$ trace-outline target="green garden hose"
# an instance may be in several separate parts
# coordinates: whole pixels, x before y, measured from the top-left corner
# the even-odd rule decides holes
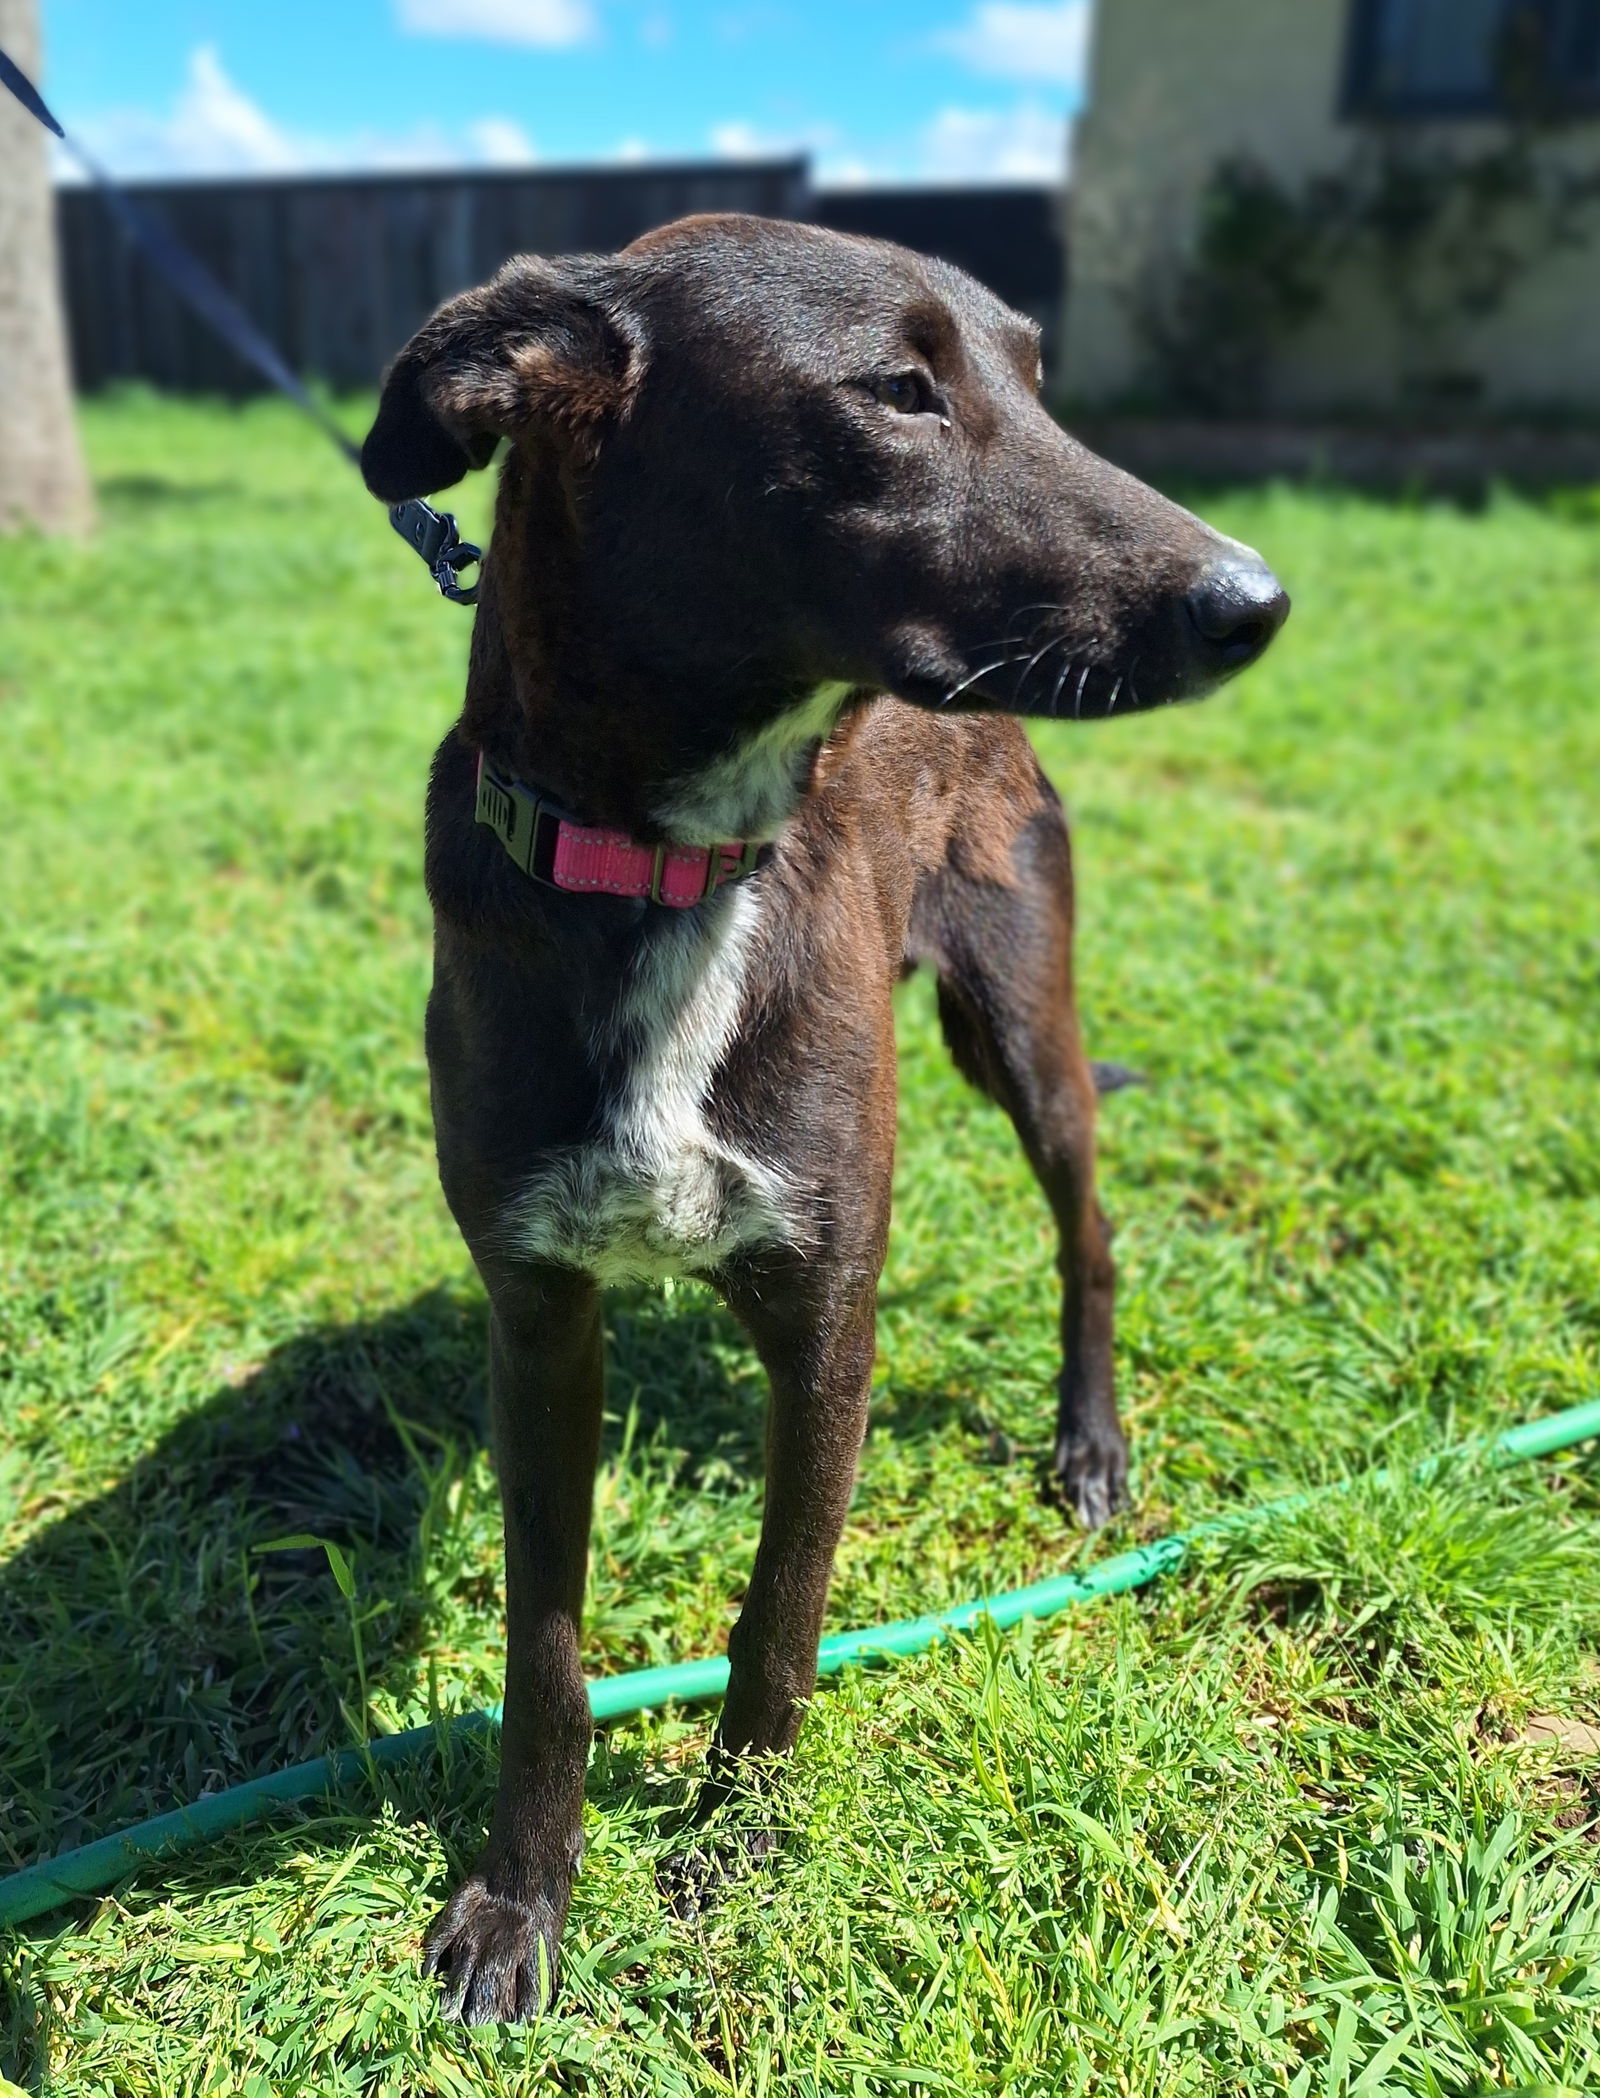
[[[0,1879],[0,1926],[20,1924],[78,1896],[101,1892],[126,1877],[140,1862],[187,1851],[254,1820],[273,1804],[319,1797],[379,1766],[415,1758],[437,1744],[441,1731],[483,1731],[499,1723],[499,1706],[384,1737],[254,1779]],[[849,1665],[913,1655],[986,1619],[1001,1628],[1055,1614],[1073,1605],[1132,1590],[1176,1569],[1194,1544],[1303,1507],[1336,1487],[1274,1500],[1114,1556],[1091,1567],[911,1620],[828,1636],[819,1646],[818,1675],[835,1674]],[[656,1667],[603,1678],[588,1686],[592,1714],[598,1723],[671,1702],[693,1703],[719,1697],[730,1676],[725,1657]],[[1500,1461],[1539,1458],[1600,1435],[1600,1400],[1513,1428],[1489,1444],[1489,1455]],[[1425,1476],[1444,1460],[1435,1457],[1421,1468]]]

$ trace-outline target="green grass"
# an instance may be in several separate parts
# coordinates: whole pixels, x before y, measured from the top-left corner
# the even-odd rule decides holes
[[[1594,1760],[1518,1747],[1529,1714],[1600,1719],[1600,1469],[1592,1458],[1359,1489],[1206,1558],[1178,1583],[1011,1638],[981,1638],[820,1694],[776,1808],[790,1832],[780,1860],[691,1927],[655,1891],[711,1722],[699,1712],[614,1727],[596,1746],[561,2008],[532,2032],[447,2029],[415,1967],[419,1935],[486,1823],[493,1754],[481,1743],[143,1875],[114,1895],[0,1938],[0,2074],[56,2094],[643,2092],[1544,2093],[1590,2089],[1600,2041],[1600,1797]],[[420,1032],[428,962],[417,820],[426,757],[458,703],[467,631],[336,460],[287,414],[122,401],[86,413],[103,515],[92,547],[0,546],[0,1870],[321,1748],[498,1697],[502,1651],[498,1513],[481,1446],[483,1305],[433,1182]],[[1600,501],[1493,502],[1483,513],[1276,491],[1216,495],[1208,513],[1270,553],[1298,604],[1268,666],[1206,708],[1039,737],[1076,817],[1090,1047],[1150,1074],[1103,1115],[1103,1195],[1119,1226],[1121,1391],[1134,1447],[1137,1512],[1088,1545],[1041,1501],[1054,1327],[1047,1221],[1004,1122],[950,1074],[924,983],[903,994],[903,1142],[872,1427],[829,1616],[834,1627],[905,1615],[1037,1576],[1251,1499],[1412,1458],[1600,1390]],[[735,1330],[699,1288],[613,1299],[611,1420],[594,1547],[587,1657],[595,1672],[714,1650],[735,1611],[758,1525],[761,1384]],[[252,1550],[298,1530],[337,1539],[356,1571],[347,1606],[319,1553]]]

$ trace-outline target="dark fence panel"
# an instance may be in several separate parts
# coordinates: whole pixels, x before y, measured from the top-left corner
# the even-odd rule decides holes
[[[655,225],[695,211],[738,210],[779,217],[806,216],[810,194],[804,160],[786,162],[600,169],[288,178],[130,185],[130,192],[192,249],[283,351],[291,366],[340,387],[370,387],[400,344],[442,299],[490,276],[511,253],[613,251]],[[119,379],[142,379],[165,389],[243,394],[261,382],[190,313],[121,233],[93,191],[71,188],[58,191],[61,248],[77,380],[88,391]]]
[[[1018,310],[1036,320],[1044,331],[1046,369],[1053,369],[1065,289],[1064,199],[1060,190],[1039,186],[885,188],[820,192],[814,200],[811,215],[830,227],[883,239],[938,256],[972,273]]]
[[[401,344],[442,299],[490,276],[511,253],[613,252],[655,225],[695,211],[734,210],[817,222],[898,241],[964,266],[1045,327],[1049,363],[1061,304],[1064,268],[1058,197],[1046,188],[914,189],[813,193],[804,160],[628,168],[346,175],[129,185],[132,194],[200,257],[298,370],[341,388],[370,387]],[[88,189],[58,191],[63,268],[77,380],[85,391],[133,378],[170,390],[246,394],[261,382],[181,304]]]

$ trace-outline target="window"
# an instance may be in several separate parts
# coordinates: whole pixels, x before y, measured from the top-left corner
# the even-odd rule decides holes
[[[1600,0],[1354,0],[1344,101],[1346,115],[1373,117],[1467,117],[1506,114],[1520,107],[1548,114],[1600,113]]]

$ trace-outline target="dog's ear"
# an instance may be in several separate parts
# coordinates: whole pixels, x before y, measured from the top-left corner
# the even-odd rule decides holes
[[[626,415],[644,369],[644,343],[640,328],[607,281],[605,265],[583,257],[564,264],[521,256],[506,265],[489,284],[459,296],[440,308],[401,351],[386,376],[375,421],[363,445],[360,464],[370,492],[391,503],[436,492],[488,463],[500,438],[542,426],[591,457],[607,424]]]

